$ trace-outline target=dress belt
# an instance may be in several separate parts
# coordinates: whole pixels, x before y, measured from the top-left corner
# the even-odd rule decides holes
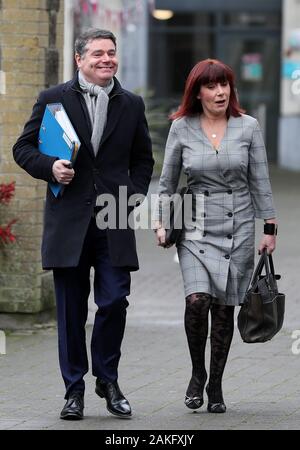
[[[200,187],[194,186],[189,186],[189,190],[193,192],[194,193],[205,194],[203,195],[209,196],[210,194],[221,193],[228,193],[232,194],[233,192],[240,191],[244,191],[242,190],[248,191],[248,188],[244,186],[239,188],[233,188],[229,186],[227,187],[229,188],[216,189],[206,188],[208,189],[198,186]]]

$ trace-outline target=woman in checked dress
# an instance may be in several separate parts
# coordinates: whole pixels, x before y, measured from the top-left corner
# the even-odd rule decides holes
[[[224,413],[226,409],[222,393],[222,378],[233,335],[234,323],[234,307],[242,304],[253,273],[255,245],[255,217],[265,221],[263,236],[259,245],[259,252],[266,248],[269,254],[274,250],[277,228],[265,148],[260,128],[256,119],[243,113],[236,96],[233,70],[219,60],[207,59],[197,63],[188,76],[182,102],[177,112],[172,115],[173,122],[169,131],[159,189],[160,198],[175,194],[182,168],[186,176],[191,193],[202,196],[204,228],[201,235],[193,235],[184,227],[177,247],[186,298],[185,327],[192,363],[192,375],[186,391],[185,403],[188,408],[196,409],[202,406],[204,388],[208,377],[205,365],[205,350],[208,332],[208,313],[211,312],[211,352],[209,378],[206,387],[208,398],[208,411],[212,413]],[[156,230],[158,245],[165,246],[165,231],[163,219],[158,211]]]

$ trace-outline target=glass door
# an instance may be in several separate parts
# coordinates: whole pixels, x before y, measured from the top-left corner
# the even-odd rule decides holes
[[[263,131],[269,160],[275,163],[277,151],[277,135],[279,108],[280,76],[280,38],[278,33],[266,33],[262,31],[252,32],[251,33],[239,30],[238,32],[230,31],[222,31],[218,34],[217,45],[217,57],[233,68],[236,76],[236,83],[240,102],[242,107],[246,109],[246,113],[253,116],[258,120]]]

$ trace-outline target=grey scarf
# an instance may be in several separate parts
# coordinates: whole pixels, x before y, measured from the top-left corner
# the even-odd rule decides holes
[[[95,155],[96,157],[99,147],[99,146],[107,120],[107,111],[109,99],[108,95],[113,88],[114,84],[113,78],[108,85],[104,87],[90,83],[84,78],[83,74],[79,70],[78,77],[79,84],[83,92],[83,95],[86,103],[93,128],[91,142]]]

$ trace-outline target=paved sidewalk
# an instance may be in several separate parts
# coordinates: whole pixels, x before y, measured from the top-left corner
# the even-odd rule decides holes
[[[130,401],[134,412],[133,419],[124,421],[110,416],[105,409],[105,402],[94,394],[94,379],[89,373],[86,378],[85,420],[78,422],[61,421],[58,416],[63,404],[64,390],[59,371],[57,357],[57,336],[55,324],[10,334],[7,338],[7,355],[0,355],[0,430],[27,430],[31,429],[66,430],[183,430],[259,430],[300,429],[300,344],[291,338],[293,330],[300,330],[299,261],[300,249],[299,227],[300,219],[299,196],[300,192],[299,174],[272,169],[272,182],[279,219],[279,233],[278,246],[275,256],[275,267],[282,276],[280,287],[286,294],[286,317],[283,330],[271,341],[264,344],[243,344],[236,328],[224,378],[224,395],[228,413],[220,415],[207,414],[206,405],[196,412],[189,411],[183,403],[184,396],[191,370],[183,324],[184,302],[181,276],[178,265],[174,260],[175,252],[173,248],[166,250],[156,247],[153,233],[140,230],[137,234],[141,270],[132,276],[132,293],[129,298],[128,321],[122,351],[119,378],[121,388]],[[87,340],[90,341],[91,324],[87,328]],[[258,224],[257,236],[261,235],[262,223]],[[292,354],[292,343],[295,347],[299,354]],[[154,181],[150,189],[155,193],[156,185]],[[91,302],[90,323],[94,309]]]

